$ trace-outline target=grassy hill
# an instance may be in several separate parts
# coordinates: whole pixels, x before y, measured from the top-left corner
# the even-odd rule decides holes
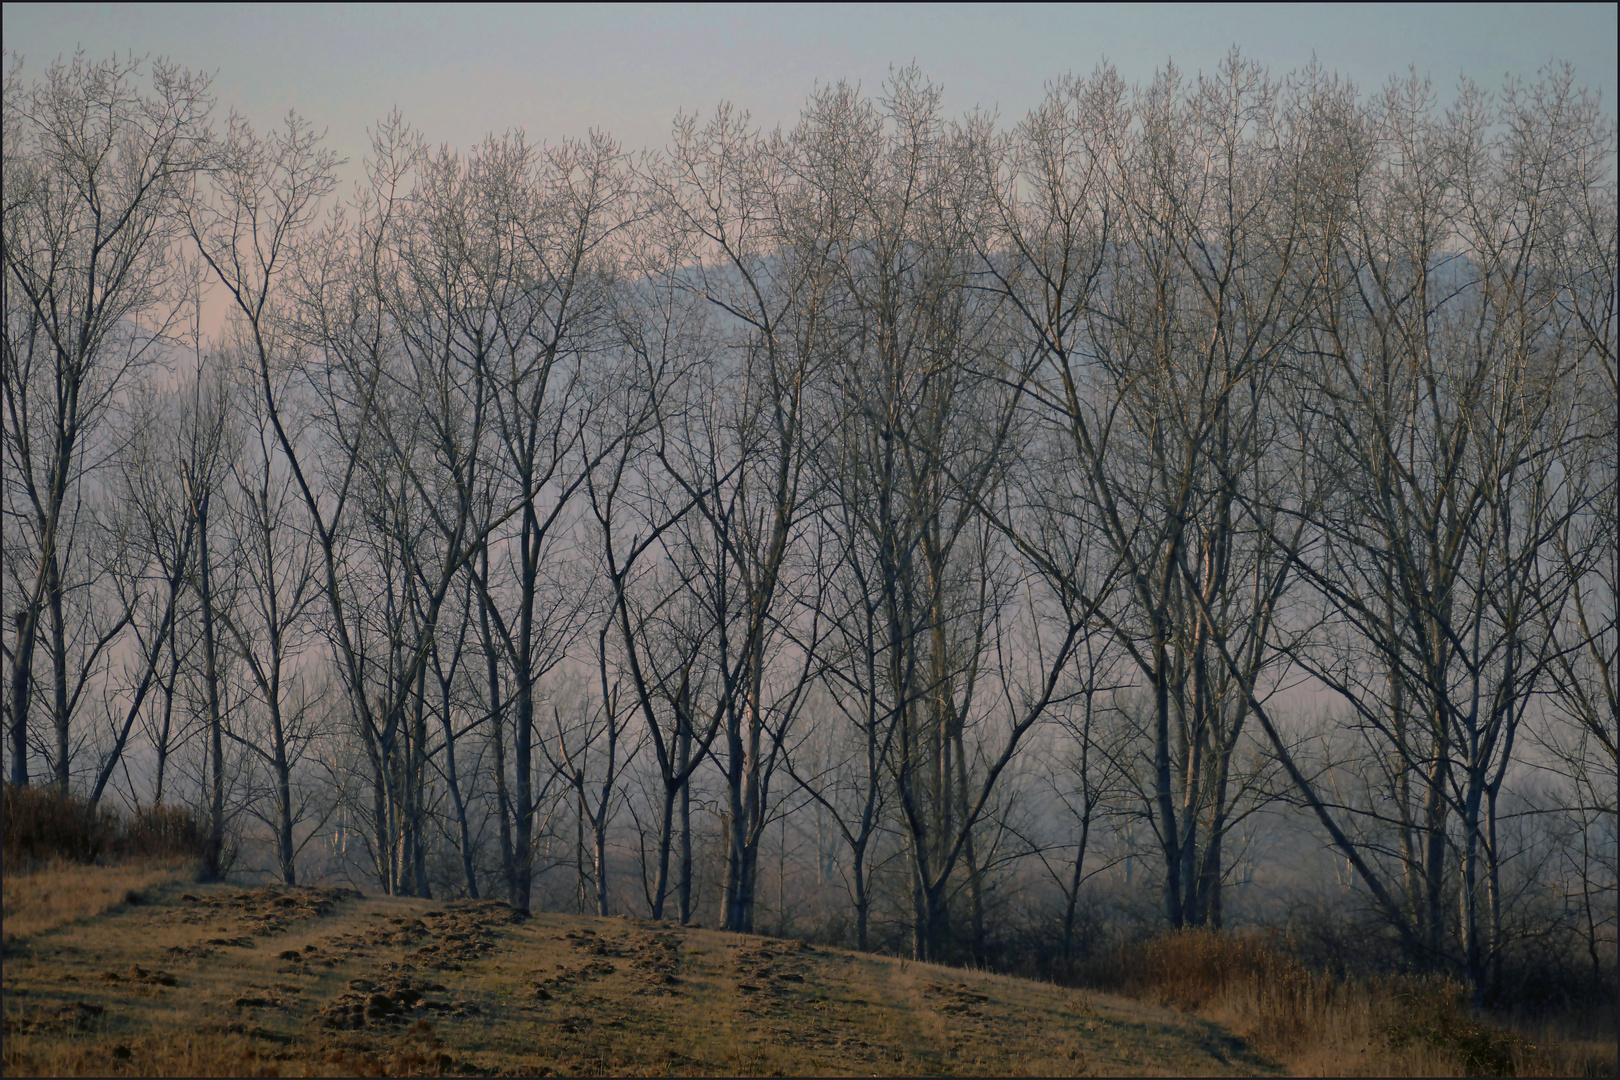
[[[1142,1002],[992,975],[653,922],[515,913],[498,902],[437,902],[360,896],[345,890],[207,887],[172,883],[133,894],[109,910],[5,943],[4,1074],[157,1075],[397,1075],[749,1074],[1256,1075],[1277,1070],[1215,1024]]]

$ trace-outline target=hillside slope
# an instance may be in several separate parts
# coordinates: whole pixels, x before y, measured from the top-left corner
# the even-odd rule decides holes
[[[6,944],[4,975],[4,1074],[464,1074],[801,1074],[1256,1075],[1274,1070],[1215,1026],[1140,1003],[1020,980],[660,923],[544,914],[526,918],[497,902],[436,902],[360,896],[343,890],[175,886],[93,918]]]

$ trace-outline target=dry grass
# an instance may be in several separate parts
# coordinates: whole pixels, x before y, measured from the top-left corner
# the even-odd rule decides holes
[[[28,870],[8,872],[3,881],[3,938],[7,944],[100,915],[120,905],[143,902],[150,891],[183,879],[192,868],[184,860],[135,860],[115,866],[83,865],[61,861]]]
[[[4,974],[4,1075],[401,1075],[405,1074],[836,1075],[1257,1075],[1277,1071],[1213,1023],[1145,1002],[1010,978],[658,923],[552,915],[525,918],[496,903],[435,903],[329,891],[187,886],[149,904],[127,906],[8,945]]]
[[[160,1036],[135,1037],[109,1045],[105,1040],[60,1041],[27,1047],[14,1054],[8,1048],[4,1060],[6,1075],[95,1076],[113,1073],[122,1076],[254,1077],[280,1075],[277,1064],[268,1058],[252,1038],[238,1034],[213,1032],[205,1034],[166,1032]]]
[[[1506,1024],[1468,1009],[1465,988],[1443,979],[1407,977],[1347,980],[1313,974],[1262,939],[1189,931],[1161,936],[1116,958],[1120,985],[1131,994],[1191,1012],[1227,1027],[1250,1041],[1262,1053],[1285,1064],[1290,1074],[1305,1076],[1613,1076],[1615,1065],[1612,1011],[1596,1010],[1591,1016],[1562,1018],[1558,1024]]]

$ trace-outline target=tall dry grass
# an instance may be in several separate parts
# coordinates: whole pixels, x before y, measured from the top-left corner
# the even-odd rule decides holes
[[[0,855],[8,872],[64,863],[92,864],[131,859],[196,859],[204,856],[206,840],[194,814],[187,808],[158,806],[140,809],[125,819],[105,807],[49,787],[18,786],[7,783],[0,798]]]
[[[20,786],[6,783],[0,803],[0,848],[6,870],[25,870],[33,866],[58,862],[93,863],[109,853],[119,834],[119,818],[108,809],[59,792],[56,788]]]
[[[1188,930],[1163,934],[1144,943],[1122,948],[1093,968],[1091,982],[1214,1020],[1245,1038],[1256,1049],[1301,1076],[1606,1076],[1615,1073],[1614,1010],[1601,1008],[1554,1018],[1513,1022],[1470,1009],[1465,986],[1435,976],[1336,977],[1309,970],[1267,938]]]

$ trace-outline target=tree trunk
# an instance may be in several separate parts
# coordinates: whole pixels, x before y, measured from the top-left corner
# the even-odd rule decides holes
[[[1155,770],[1161,844],[1164,854],[1166,873],[1164,889],[1166,917],[1171,927],[1179,929],[1185,924],[1180,870],[1182,861],[1181,840],[1173,798],[1170,749],[1169,667],[1161,620],[1156,620],[1153,658],[1155,668],[1151,675],[1154,693],[1155,727]]]
[[[455,748],[456,742],[451,711],[450,680],[441,680],[441,716],[444,735],[445,767],[446,779],[450,792],[458,830],[458,838],[463,871],[469,898],[477,900],[479,896],[476,872],[465,802],[460,789]]]
[[[679,880],[679,915],[682,926],[691,922],[692,900],[692,874],[693,870],[690,803],[690,782],[691,732],[689,726],[683,725],[678,737],[679,757],[683,779],[680,786],[680,822],[681,842]]]
[[[55,736],[55,783],[59,791],[66,796],[69,788],[70,770],[70,740],[67,681],[67,653],[61,576],[53,554],[50,566],[48,586],[53,674],[53,717]]]
[[[865,842],[852,845],[852,875],[854,890],[854,902],[856,914],[856,932],[857,948],[866,952],[869,947],[869,914],[870,902],[865,861]]]
[[[512,834],[512,815],[507,781],[503,707],[500,683],[498,652],[490,621],[489,598],[485,590],[480,587],[478,595],[482,647],[485,655],[490,731],[494,753],[494,773],[497,801],[498,830],[502,875],[505,883],[508,902],[515,908],[522,910],[517,881],[518,876]],[[489,581],[489,558],[487,548],[480,553],[481,581]]]
[[[676,790],[666,785],[660,810],[656,879],[652,897],[651,918],[656,921],[662,921],[669,887],[669,876],[673,835],[673,821],[675,812]]]
[[[210,831],[207,849],[207,873],[210,879],[219,880],[223,873],[224,823],[224,790],[223,718],[221,710],[218,663],[218,646],[212,595],[209,492],[193,493],[199,564],[199,596],[202,618],[205,699],[208,711],[209,739],[212,774],[210,809]]]
[[[32,696],[32,669],[39,616],[39,605],[32,603],[16,613],[16,644],[14,648],[11,687],[11,710],[9,736],[12,756],[10,782],[18,786],[25,786],[29,783],[27,730],[29,708]]]

